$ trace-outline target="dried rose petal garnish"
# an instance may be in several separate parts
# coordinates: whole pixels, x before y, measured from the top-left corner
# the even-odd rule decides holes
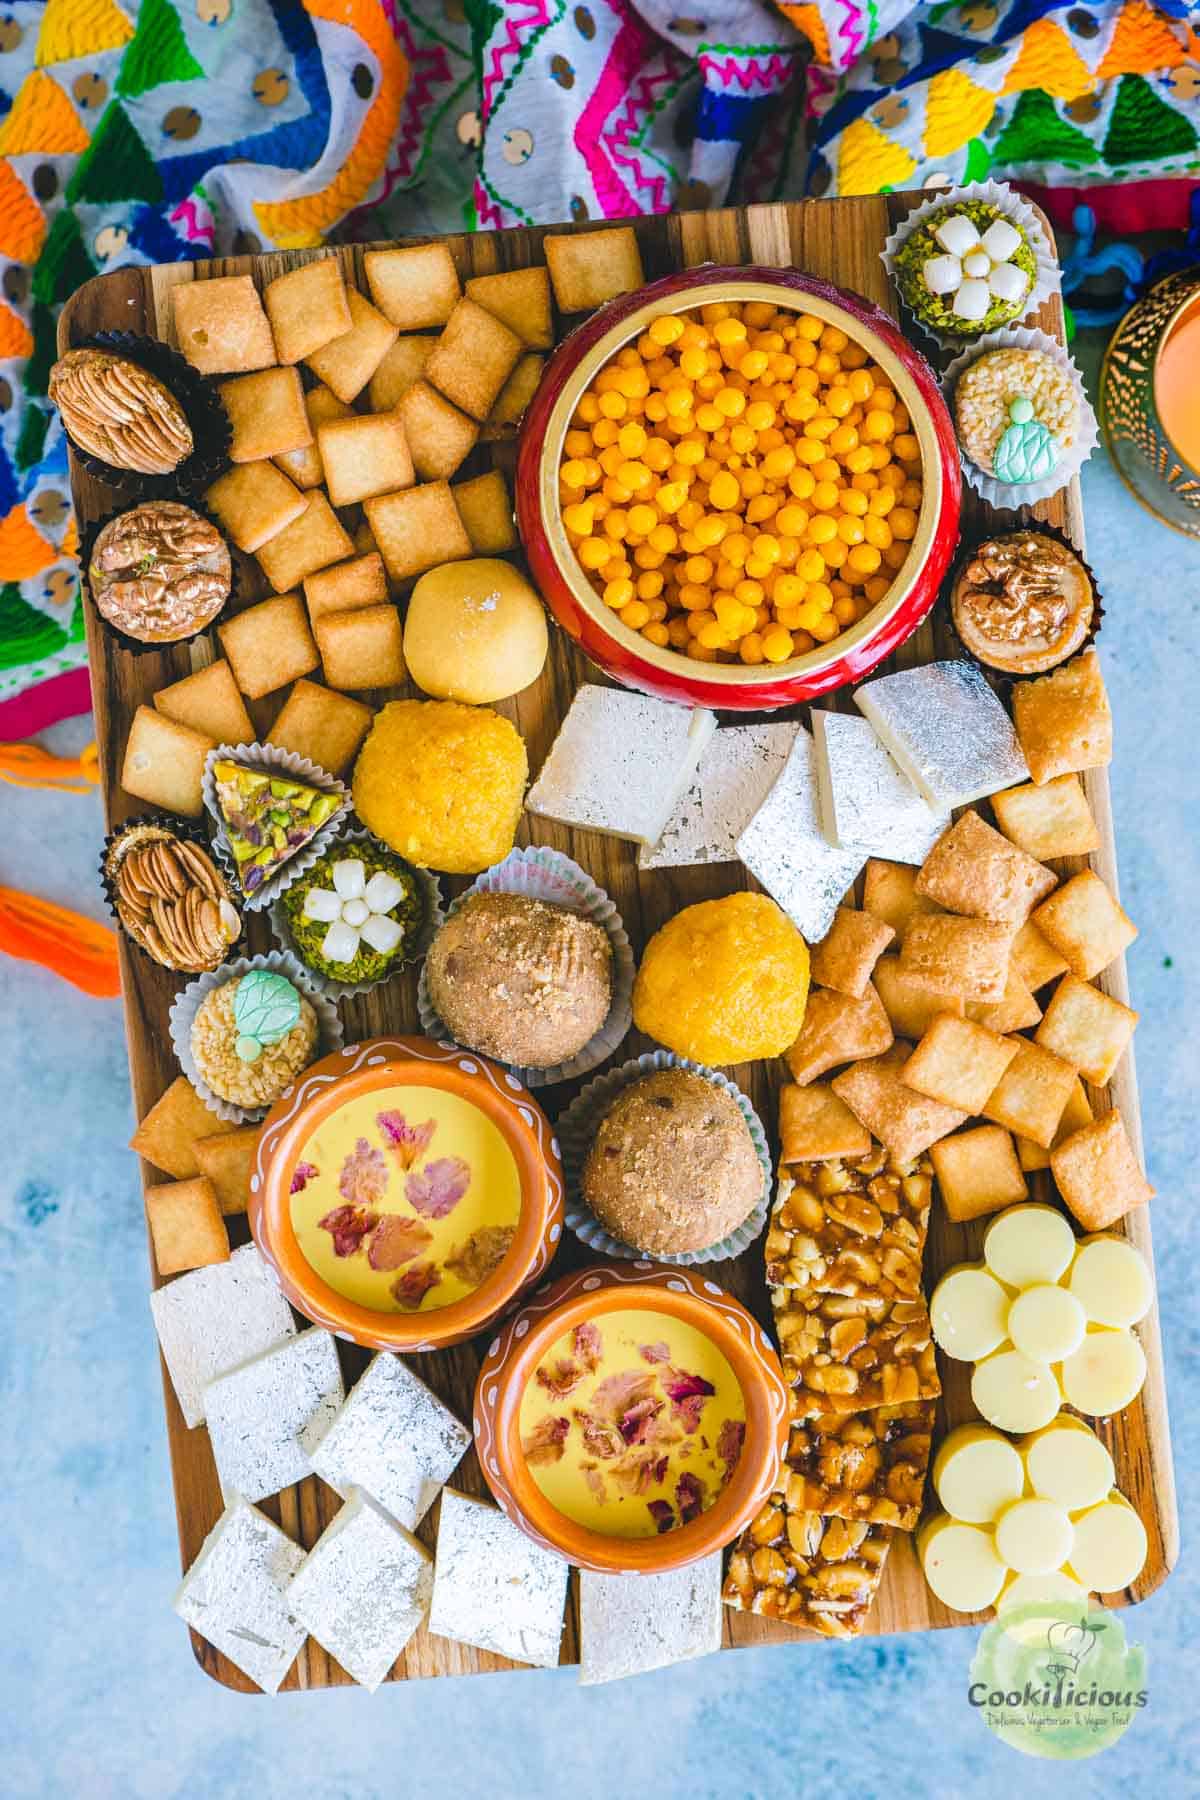
[[[316,1178],[319,1174],[318,1168],[310,1163],[301,1161],[297,1163],[290,1180],[289,1193],[293,1195],[304,1191],[309,1180]]]
[[[564,1453],[564,1444],[569,1428],[568,1417],[547,1414],[522,1441],[522,1449],[528,1463],[535,1464],[551,1464],[561,1460]]]
[[[597,1385],[591,1397],[591,1408],[598,1415],[618,1423],[629,1411],[643,1400],[654,1397],[655,1376],[635,1369],[616,1373],[607,1377]]]
[[[672,1529],[676,1522],[674,1513],[670,1503],[662,1499],[647,1502],[647,1509],[655,1521],[658,1534],[662,1534]]]
[[[731,1475],[741,1455],[745,1436],[745,1422],[730,1418],[722,1423],[718,1436],[716,1448],[717,1456],[725,1466],[727,1480]]]
[[[461,1245],[455,1246],[446,1258],[445,1267],[457,1276],[469,1287],[476,1288],[493,1273],[503,1260],[515,1236],[515,1226],[483,1226],[476,1231]]]
[[[470,1166],[462,1157],[453,1156],[434,1160],[426,1165],[422,1171],[409,1174],[405,1184],[405,1195],[416,1212],[424,1216],[439,1219],[446,1217],[466,1194],[471,1178]]]
[[[685,1472],[679,1476],[675,1488],[675,1496],[681,1523],[685,1524],[699,1515],[702,1510],[704,1493],[703,1484],[693,1472]]]
[[[357,1205],[372,1206],[382,1199],[388,1187],[388,1172],[382,1152],[371,1146],[365,1136],[356,1140],[355,1148],[344,1160],[339,1178],[339,1192],[345,1200]]]
[[[418,1125],[409,1125],[403,1113],[395,1108],[377,1113],[376,1122],[386,1141],[386,1147],[394,1154],[402,1170],[409,1170],[428,1147],[436,1130],[436,1120],[428,1120]]]
[[[575,1355],[588,1373],[593,1372],[598,1366],[602,1358],[603,1346],[601,1335],[598,1328],[594,1322],[586,1321],[575,1328],[573,1336],[573,1347]]]
[[[687,1431],[693,1433],[698,1430],[704,1401],[715,1393],[715,1386],[701,1376],[672,1368],[663,1379],[663,1386],[672,1404],[672,1416],[681,1420]]]
[[[370,1266],[377,1271],[389,1271],[397,1269],[421,1255],[433,1240],[433,1233],[419,1220],[402,1215],[388,1214],[381,1219],[370,1241],[367,1254]]]
[[[647,1441],[647,1436],[653,1421],[662,1408],[662,1403],[648,1396],[637,1402],[622,1415],[619,1427],[622,1437],[627,1444],[639,1444]]]
[[[621,1456],[625,1448],[624,1441],[616,1425],[599,1418],[588,1412],[576,1409],[572,1415],[580,1428],[586,1450],[591,1454],[603,1460],[613,1459]]]
[[[670,1358],[670,1349],[665,1341],[658,1342],[639,1346],[639,1353],[646,1362],[653,1364],[668,1362]]]
[[[585,1371],[570,1358],[562,1358],[553,1363],[540,1365],[535,1372],[535,1377],[539,1385],[555,1397],[564,1398],[572,1392],[583,1379]]]
[[[318,1222],[318,1228],[327,1230],[332,1234],[334,1255],[344,1258],[353,1255],[361,1248],[364,1237],[377,1227],[379,1215],[373,1211],[344,1204],[324,1215]]]
[[[440,1267],[433,1261],[415,1262],[401,1274],[391,1286],[390,1292],[400,1306],[414,1310],[419,1308],[424,1297],[441,1279]]]
[[[665,1480],[669,1466],[669,1457],[651,1454],[640,1453],[626,1455],[611,1472],[613,1480],[626,1491],[634,1495],[641,1495]]]

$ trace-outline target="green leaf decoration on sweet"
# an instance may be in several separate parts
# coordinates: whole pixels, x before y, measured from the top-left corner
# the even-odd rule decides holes
[[[991,150],[996,164],[1007,166],[1033,161],[1070,168],[1083,168],[1100,161],[1100,153],[1085,134],[1061,117],[1051,96],[1041,89],[1031,89],[1022,93],[1007,123]]]
[[[993,456],[993,469],[997,481],[1015,485],[1042,480],[1051,474],[1059,460],[1059,445],[1049,428],[1035,418],[1032,402],[1026,396],[1018,396],[1009,404],[1010,423],[1000,438]]]
[[[154,205],[161,203],[164,191],[160,174],[148,150],[121,106],[113,101],[105,110],[89,146],[80,158],[66,190],[66,201],[99,204],[138,200]]]
[[[140,95],[164,83],[203,79],[205,72],[190,51],[178,14],[168,0],[143,0],[139,13],[136,36],[126,49],[118,71],[116,91],[123,96],[132,97]]]
[[[1188,119],[1161,99],[1149,82],[1140,76],[1129,74],[1121,77],[1103,145],[1104,157],[1114,165],[1155,162],[1192,151],[1197,145],[1197,133]]]
[[[234,1019],[238,1034],[234,1050],[241,1061],[256,1061],[265,1047],[278,1043],[296,1026],[300,1017],[300,997],[292,983],[284,976],[268,969],[250,970],[239,982],[234,997]]]

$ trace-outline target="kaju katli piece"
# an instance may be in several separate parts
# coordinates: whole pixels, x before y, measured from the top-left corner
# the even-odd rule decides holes
[[[471,1434],[399,1357],[387,1352],[376,1355],[311,1452],[311,1464],[316,1473],[346,1499],[356,1487],[364,1490],[404,1527],[414,1530],[471,1444]]]
[[[580,1685],[594,1685],[708,1655],[720,1649],[722,1636],[721,1582],[723,1557],[719,1552],[682,1568],[658,1574],[603,1574],[585,1570],[580,1572]]]
[[[949,808],[932,807],[891,756],[868,719],[813,708],[812,719],[818,781],[820,823],[826,837],[836,847],[900,863],[920,865],[950,823]]]
[[[305,1552],[260,1511],[236,1496],[208,1535],[196,1559],[184,1577],[173,1602],[175,1612],[265,1692],[276,1693],[305,1639],[306,1629],[293,1614],[289,1598],[289,1584],[305,1560]]]
[[[980,670],[973,663],[957,660],[922,665],[871,681],[855,692],[856,703],[903,772],[909,777],[931,808],[955,808],[1028,779],[1029,770],[1007,713]]]
[[[239,1493],[254,1502],[304,1479],[310,1472],[309,1453],[343,1402],[344,1393],[335,1340],[327,1330],[311,1329],[210,1382],[204,1390],[205,1413],[222,1492],[228,1497]]]
[[[812,736],[801,726],[781,775],[737,842],[737,854],[810,943],[822,939],[828,931],[838,907],[866,860],[866,852],[834,848],[820,828],[816,755]]]
[[[203,1424],[205,1387],[218,1376],[296,1336],[296,1324],[272,1269],[252,1243],[235,1251],[229,1260],[181,1276],[150,1295],[150,1304],[163,1355],[187,1426]]]
[[[359,1684],[374,1692],[428,1613],[433,1577],[432,1557],[420,1542],[357,1489],[322,1533],[288,1590],[288,1601],[297,1619]]]
[[[737,840],[766,798],[788,758],[799,727],[788,723],[766,723],[716,731],[701,756],[693,783],[674,810],[659,842],[638,852],[640,870],[737,861]]]

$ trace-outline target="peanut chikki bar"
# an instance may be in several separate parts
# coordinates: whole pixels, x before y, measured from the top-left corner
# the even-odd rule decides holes
[[[807,1512],[893,1526],[906,1531],[915,1529],[920,1513],[935,1413],[932,1399],[852,1414],[825,1413],[793,1425],[775,1496],[792,1512]]]
[[[826,1293],[803,1293],[782,1289],[772,1294],[785,1379],[791,1388],[790,1415],[794,1422],[831,1411],[845,1413],[935,1397],[940,1393],[928,1311],[924,1298],[890,1299],[882,1295],[853,1297]]]
[[[835,1638],[850,1638],[860,1632],[878,1589],[893,1531],[887,1525],[825,1517],[815,1512],[793,1511],[774,1496],[749,1526],[730,1558],[723,1593],[725,1603],[735,1608],[773,1618]]]
[[[795,1164],[781,1169],[778,1195],[765,1245],[767,1283],[774,1289],[837,1293],[849,1296],[912,1300],[920,1297],[921,1264],[932,1196],[932,1165],[927,1155],[910,1164],[897,1164],[880,1144],[874,1144],[867,1157]],[[780,1295],[774,1296],[777,1307],[786,1304]]]

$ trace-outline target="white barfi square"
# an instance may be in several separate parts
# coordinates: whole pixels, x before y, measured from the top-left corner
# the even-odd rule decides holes
[[[305,1560],[305,1551],[256,1508],[237,1495],[214,1526],[177,1591],[173,1604],[175,1612],[265,1692],[275,1694],[304,1642],[307,1630],[292,1613],[290,1583]]]
[[[433,1563],[428,1551],[409,1532],[393,1522],[365,1494],[356,1490],[319,1538],[289,1590],[288,1599],[297,1619],[353,1679],[372,1692],[378,1687],[427,1614],[432,1591]]]
[[[525,801],[529,811],[565,824],[653,845],[658,842],[679,800],[690,785],[701,756],[716,728],[715,715],[703,709],[692,709],[623,690],[588,684],[578,689],[539,776]]]
[[[414,1530],[471,1444],[471,1434],[397,1355],[383,1351],[376,1355],[310,1454],[313,1470],[346,1499],[353,1488],[363,1489],[402,1526]]]
[[[834,848],[820,830],[815,748],[810,733],[801,726],[783,770],[766,799],[737,842],[737,854],[810,943],[825,937],[838,906],[866,861],[866,853]]]
[[[442,1492],[429,1631],[517,1661],[544,1667],[558,1666],[569,1570],[567,1561],[537,1545],[494,1506],[448,1487]]]
[[[718,1552],[686,1567],[661,1574],[599,1574],[584,1570],[580,1572],[580,1685],[592,1685],[650,1671],[719,1651],[722,1640],[722,1554]]]
[[[1028,768],[1009,715],[980,670],[970,662],[959,660],[920,665],[873,681],[855,691],[856,703],[898,765],[933,808],[955,808],[1028,779]]]
[[[257,1356],[208,1384],[203,1395],[210,1438],[223,1494],[239,1493],[254,1502],[306,1478],[311,1471],[310,1453],[341,1407],[345,1396],[334,1337],[327,1331],[312,1328],[261,1356]]]
[[[822,829],[832,845],[891,861],[920,865],[951,820],[949,808],[932,808],[891,757],[867,719],[814,708],[812,714]]]
[[[693,784],[676,807],[659,842],[638,852],[639,869],[649,869],[737,861],[737,840],[765,799],[785,764],[798,728],[794,723],[768,723],[716,731],[700,758]]]
[[[297,1327],[274,1273],[252,1243],[234,1252],[230,1259],[183,1275],[150,1295],[151,1308],[162,1351],[187,1426],[194,1427],[205,1421],[204,1390],[217,1376],[295,1336]]]

